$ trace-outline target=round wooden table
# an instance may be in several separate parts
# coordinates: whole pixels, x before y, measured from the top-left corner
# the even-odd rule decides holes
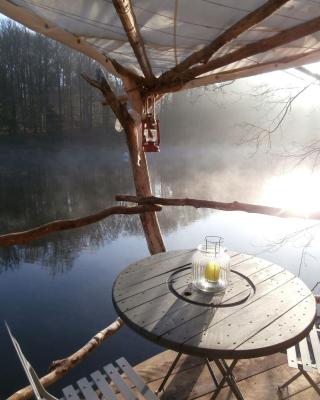
[[[219,299],[220,307],[214,307],[190,303],[190,300],[202,303],[212,303],[212,295],[201,293],[191,286],[191,261],[194,250],[183,250],[162,253],[143,259],[129,266],[118,275],[113,288],[113,303],[120,317],[134,330],[140,335],[165,347],[179,352],[202,357],[208,360],[240,359],[263,356],[285,350],[298,342],[307,335],[313,326],[316,314],[316,305],[314,296],[301,280],[284,268],[268,261],[251,256],[230,251],[231,267],[235,272],[230,274],[230,282],[223,297]],[[233,366],[230,368],[225,364],[224,369],[225,380],[231,380]],[[236,273],[237,271],[248,277],[255,287],[254,293],[248,282]],[[234,393],[240,400],[242,395]]]

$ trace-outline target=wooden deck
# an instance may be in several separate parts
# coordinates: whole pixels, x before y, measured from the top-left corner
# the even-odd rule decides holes
[[[281,399],[277,391],[277,385],[283,383],[298,371],[288,367],[286,355],[279,353],[271,356],[245,360],[240,361],[235,369],[235,374],[240,388],[245,398],[249,400],[266,400]],[[210,399],[214,390],[214,385],[209,375],[208,370],[201,359],[194,357],[183,355],[168,382],[164,393],[159,394],[159,398],[165,400],[189,400],[193,399],[206,400]],[[135,366],[135,370],[145,379],[151,389],[156,390],[174,358],[176,353],[169,351],[165,351]],[[293,383],[289,386],[289,390],[283,395],[282,399],[299,400],[319,400],[319,396],[309,384],[304,377],[300,377]],[[228,388],[224,388],[219,395],[218,400],[230,400],[235,398],[230,392]],[[317,383],[320,383],[320,376],[317,374],[311,374]],[[118,395],[118,400],[123,399],[122,395]]]

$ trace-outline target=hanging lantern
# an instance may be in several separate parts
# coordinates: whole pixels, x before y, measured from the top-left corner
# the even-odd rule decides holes
[[[144,152],[160,152],[160,132],[159,119],[156,118],[155,113],[155,105],[154,98],[148,98],[145,106],[144,117],[142,120],[142,144]]]
[[[218,236],[206,236],[204,244],[199,245],[192,259],[192,282],[194,286],[202,291],[216,293],[224,292],[227,286],[230,272],[230,256],[227,254],[225,249],[221,246],[223,239]]]

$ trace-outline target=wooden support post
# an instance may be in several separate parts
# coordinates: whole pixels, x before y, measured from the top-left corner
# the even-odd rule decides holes
[[[139,148],[138,142],[139,136],[138,127],[133,126],[126,130],[127,142],[131,161],[133,177],[136,190],[137,196],[151,196],[152,194],[149,174],[147,162],[145,155]],[[157,216],[155,212],[148,212],[140,215],[140,217],[144,231],[150,253],[153,254],[166,251],[161,232]]]
[[[90,84],[100,90],[104,96],[106,101],[110,106],[123,127],[126,134],[128,148],[130,156],[134,181],[137,196],[142,197],[148,197],[152,195],[147,162],[144,152],[142,151],[141,128],[142,102],[139,90],[136,85],[136,81],[129,76],[123,76],[122,78],[127,94],[129,100],[138,117],[137,121],[129,114],[127,105],[122,104],[113,92],[106,79],[99,81],[94,80],[83,74],[83,78]],[[153,211],[140,216],[145,235],[150,253],[153,254],[166,251],[157,217]]]
[[[145,154],[142,150],[141,127],[140,121],[135,121],[135,123],[128,124],[125,129],[132,168],[133,177],[137,196],[147,197],[152,195],[152,192],[148,167],[147,160]],[[140,217],[150,253],[153,254],[166,251],[166,250],[157,216],[155,212],[140,214]],[[142,103],[139,91],[135,88],[134,82],[130,81],[128,78],[124,78],[123,81],[134,110],[140,117],[142,114]]]

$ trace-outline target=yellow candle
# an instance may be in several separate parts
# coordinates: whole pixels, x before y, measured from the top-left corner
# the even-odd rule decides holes
[[[220,272],[220,265],[214,262],[209,262],[206,266],[204,271],[205,279],[210,282],[214,282],[219,280]]]

